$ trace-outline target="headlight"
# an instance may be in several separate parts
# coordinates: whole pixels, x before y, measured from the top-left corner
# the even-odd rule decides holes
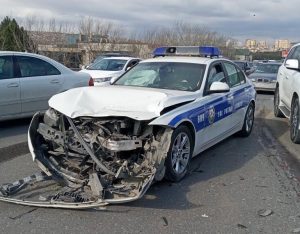
[[[270,80],[270,83],[276,83],[278,81],[276,80]]]
[[[104,77],[102,78],[94,78],[94,81],[97,82],[105,82],[110,81],[112,77]]]
[[[251,78],[252,82],[255,82],[257,80],[255,78]]]

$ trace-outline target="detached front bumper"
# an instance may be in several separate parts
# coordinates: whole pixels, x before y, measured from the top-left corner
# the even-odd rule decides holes
[[[147,143],[143,142],[143,149],[139,144],[140,149],[136,151],[130,149],[125,155],[142,151],[144,153],[140,156],[128,156],[128,159],[115,159],[111,158],[107,161],[105,157],[101,158],[93,149],[91,142],[84,142],[89,134],[81,135],[71,119],[61,116],[63,125],[67,122],[66,119],[70,121],[70,126],[64,131],[65,126],[61,126],[57,129],[46,125],[43,121],[43,117],[40,113],[36,113],[31,122],[28,133],[28,146],[34,162],[38,165],[42,172],[37,173],[9,184],[2,185],[0,188],[0,201],[32,206],[43,207],[81,209],[92,208],[102,206],[109,204],[130,202],[141,198],[146,192],[158,174],[161,174],[164,162],[170,142],[172,131],[166,130],[160,137],[158,142],[154,139],[150,141],[150,135],[147,139]],[[62,142],[66,142],[69,138],[75,141],[64,145],[58,145]],[[99,136],[99,145],[103,140]],[[104,122],[105,123],[110,121],[105,120],[97,124]],[[105,129],[104,125],[99,127],[102,129]],[[112,153],[115,157],[119,154]],[[122,144],[127,141],[122,140]],[[113,167],[118,168],[113,171]],[[103,152],[107,152],[106,148]]]

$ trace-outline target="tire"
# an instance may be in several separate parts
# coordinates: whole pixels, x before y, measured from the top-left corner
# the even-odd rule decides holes
[[[280,109],[279,108],[280,99],[279,92],[279,87],[276,87],[274,95],[274,116],[276,117],[283,118],[284,116]]]
[[[182,125],[175,129],[173,133],[171,138],[171,142],[170,146],[165,163],[166,171],[165,178],[170,181],[177,182],[183,179],[187,172],[190,162],[192,155],[194,143],[193,142],[193,138],[190,131],[188,127]],[[185,142],[183,146],[181,144]]]
[[[293,99],[292,104],[290,119],[290,137],[293,142],[297,144],[299,144],[300,143],[300,139],[299,122],[300,114],[299,105],[299,101],[298,97],[297,97]]]
[[[237,134],[242,137],[247,137],[251,134],[254,122],[254,117],[255,107],[253,103],[251,102],[248,107],[244,118],[244,122],[242,130]]]

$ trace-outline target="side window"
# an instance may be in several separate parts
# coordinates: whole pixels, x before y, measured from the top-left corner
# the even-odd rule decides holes
[[[294,48],[292,48],[289,52],[287,57],[285,58],[288,59],[292,59],[292,57],[296,48],[295,46]]]
[[[57,75],[61,75],[60,71],[50,64],[49,63],[37,58],[26,56],[16,56],[18,63],[20,69],[21,77],[29,77],[40,76]]]
[[[212,83],[217,81],[220,82],[226,83],[225,73],[224,72],[221,64],[216,64],[212,66],[209,71],[207,80],[206,89],[204,90],[208,91],[209,90]]]
[[[228,63],[225,62],[224,64],[226,72],[227,72],[228,77],[229,81],[229,85],[230,87],[234,87],[240,84],[241,82],[240,83],[240,78],[238,74],[238,71],[235,65]]]
[[[0,79],[5,79],[14,78],[14,73],[12,56],[1,56],[0,59]]]
[[[240,84],[242,84],[246,83],[246,78],[243,72],[238,68],[237,69],[240,82]]]
[[[297,46],[289,58],[290,59],[298,59],[300,62],[300,46]]]

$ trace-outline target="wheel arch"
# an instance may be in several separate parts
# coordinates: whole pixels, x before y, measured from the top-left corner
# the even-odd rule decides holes
[[[294,91],[292,98],[292,103],[296,97],[297,98],[299,99],[299,95],[295,92]]]
[[[195,127],[191,121],[186,119],[184,120],[183,120],[177,124],[175,128],[179,127],[180,126],[184,126],[188,127],[192,136],[193,140],[192,145],[193,143],[193,149],[194,151],[194,147],[196,143],[195,141],[196,139],[196,131]]]

